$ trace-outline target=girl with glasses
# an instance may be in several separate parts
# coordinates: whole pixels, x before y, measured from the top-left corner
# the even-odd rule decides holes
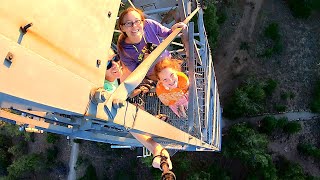
[[[131,72],[135,70],[140,63],[144,60],[150,51],[148,48],[150,44],[154,45],[158,45],[173,31],[177,28],[185,28],[186,26],[184,23],[180,22],[172,26],[172,28],[170,29],[153,20],[145,18],[143,13],[141,10],[130,7],[121,13],[119,17],[118,23],[118,27],[122,32],[119,37],[117,45],[120,58],[123,63],[124,67],[124,72],[123,76],[120,80],[124,80]],[[165,57],[170,57],[169,51],[166,51],[157,59],[161,59]],[[152,75],[153,67],[148,73],[148,75]]]

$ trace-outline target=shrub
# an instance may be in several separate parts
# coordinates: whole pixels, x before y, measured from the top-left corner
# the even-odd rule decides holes
[[[216,47],[217,39],[218,39],[219,31],[218,32],[219,27],[218,22],[217,24],[218,18],[216,12],[216,8],[214,4],[212,3],[210,4],[209,4],[207,8],[204,10],[204,14],[203,19],[205,23],[205,26],[210,47],[213,49]]]
[[[280,39],[279,28],[277,23],[273,23],[269,24],[266,28],[264,32],[265,36],[271,39],[276,42],[277,41],[281,40]]]
[[[320,149],[315,147],[316,146],[310,145],[312,144],[307,144],[299,143],[297,146],[297,150],[302,154],[309,156],[311,156],[315,158],[320,159]]]
[[[200,171],[200,172],[193,173],[192,175],[187,178],[187,180],[200,180],[200,179],[204,180],[209,179],[211,178],[211,174],[204,171]]]
[[[82,142],[82,140],[80,139],[73,139],[73,142],[76,143],[81,144]]]
[[[97,146],[98,147],[103,150],[108,152],[109,151],[113,150],[111,149],[111,145],[106,143],[97,142],[96,144]]]
[[[28,155],[22,156],[22,157],[16,160],[8,167],[9,177],[20,178],[23,176],[24,176],[31,172],[38,172],[42,170],[46,167],[44,163],[45,162],[43,157],[39,154],[30,154]]]
[[[6,150],[2,149],[0,149],[0,176],[8,174],[7,173],[7,171],[6,170],[8,166],[9,166],[11,162],[10,161],[10,155]]]
[[[281,112],[285,112],[287,108],[285,105],[275,105],[274,107],[276,111]]]
[[[80,180],[97,180],[98,178],[97,176],[95,167],[94,167],[91,163],[87,168],[84,176],[79,179]]]
[[[56,134],[50,133],[48,131],[46,139],[48,143],[54,144],[55,143],[60,139],[60,136]]]
[[[27,142],[23,140],[21,141],[17,144],[9,148],[8,151],[10,153],[16,158],[18,158],[26,154],[27,154],[28,150],[27,152]]]
[[[8,123],[7,122],[4,126],[4,129],[7,135],[13,137],[22,136],[23,134],[23,132],[19,131],[19,127],[18,129],[19,126]]]
[[[268,49],[264,49],[266,50],[261,54],[258,55],[258,57],[263,57],[268,58],[272,57],[273,53],[273,48],[266,48]]]
[[[277,54],[280,54],[283,50],[283,46],[280,40],[277,40],[277,42],[276,40],[272,49],[273,52]]]
[[[218,24],[221,25],[226,21],[227,17],[227,12],[226,14],[225,10],[221,10],[223,11],[217,13],[218,18],[217,21]]]
[[[292,13],[294,17],[299,18],[308,18],[311,14],[312,9],[311,6],[311,1],[309,0],[287,0],[287,2]]]
[[[288,122],[285,126],[283,130],[287,133],[292,134],[299,132],[302,128],[301,129],[301,124],[298,122]]]
[[[276,23],[271,23],[265,28],[264,33],[265,37],[269,38],[273,41],[272,46],[273,47],[268,47],[263,53],[258,55],[258,57],[263,57],[268,58],[272,57],[272,56],[274,53],[279,54],[282,52],[283,48],[283,46],[281,42],[281,36],[279,32],[279,25]]]
[[[248,42],[241,42],[240,46],[240,50],[249,50],[250,47],[249,46]]]
[[[320,113],[320,82],[319,80],[316,84],[315,91],[314,89],[313,101],[311,103],[311,111],[313,112]]]
[[[290,91],[289,93],[289,97],[290,99],[294,99],[295,98],[295,94],[294,93]]]
[[[53,162],[53,160],[54,162],[58,154],[58,149],[55,145],[54,147],[46,150],[47,157],[47,161],[49,164]]]
[[[5,150],[9,148],[12,144],[11,138],[5,135],[1,134],[0,135],[0,147],[1,149],[5,149]]]
[[[268,94],[268,96],[272,95],[272,94],[275,90],[278,84],[277,81],[276,81],[272,79],[268,79],[266,82],[266,84],[263,88],[267,96]]]
[[[280,96],[282,98],[280,99],[287,100],[289,97],[289,93],[286,92],[282,92]]]
[[[262,119],[261,124],[262,122],[261,128],[260,126],[261,131],[267,134],[271,134],[277,127],[277,119],[273,116],[266,116],[266,117]]]
[[[256,114],[260,112],[264,109],[264,104],[266,96],[264,89],[263,83],[259,82],[257,82],[257,80],[252,79],[248,79],[246,83],[240,87],[236,89],[234,93],[231,98],[231,100],[226,106],[224,109],[224,114],[225,116],[233,119],[236,118],[240,117],[244,115],[251,115]]]
[[[277,122],[277,127],[279,128],[283,128],[287,125],[288,121],[288,118],[286,117],[281,117],[283,118],[279,118]]]
[[[142,164],[144,164],[146,166],[151,168],[152,167],[152,163],[153,157],[151,156],[147,156],[149,157],[141,158],[140,157]]]
[[[300,180],[305,179],[305,175],[303,170],[299,164],[288,161],[285,157],[281,156],[277,164],[278,176],[279,179],[302,179]]]
[[[229,158],[234,158],[238,159],[245,165],[250,169],[250,177],[256,177],[256,179],[274,179],[276,171],[270,155],[266,153],[267,150],[268,140],[266,136],[258,133],[254,130],[250,128],[245,124],[236,124],[229,129],[228,134],[225,138],[222,149],[223,149],[223,155]]]

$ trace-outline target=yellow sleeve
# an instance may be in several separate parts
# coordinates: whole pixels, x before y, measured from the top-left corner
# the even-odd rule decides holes
[[[189,80],[187,76],[182,72],[178,72],[177,74],[178,78],[178,82],[179,80],[178,85],[179,89],[180,89],[186,92],[188,90],[189,86]]]

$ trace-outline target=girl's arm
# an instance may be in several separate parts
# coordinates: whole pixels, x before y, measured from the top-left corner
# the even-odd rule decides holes
[[[147,18],[146,23],[150,24],[151,27],[156,30],[156,33],[161,37],[165,37],[169,36],[172,32],[173,31],[178,28],[180,28],[184,29],[188,26],[185,23],[181,22],[179,22],[175,24],[171,27],[171,29],[168,28],[164,26],[158,22],[150,19],[148,19]]]
[[[151,19],[146,19],[146,23],[153,29],[158,36],[162,37],[166,37],[170,35],[172,31],[170,31],[172,30],[164,26],[158,22]]]

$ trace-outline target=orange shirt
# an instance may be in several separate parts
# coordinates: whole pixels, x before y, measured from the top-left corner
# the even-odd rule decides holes
[[[177,72],[178,79],[178,83],[177,88],[171,89],[169,90],[165,88],[161,82],[159,82],[157,83],[156,92],[158,97],[163,104],[167,106],[172,105],[173,105],[180,99],[188,92],[189,82],[189,80],[187,76],[182,72]]]

